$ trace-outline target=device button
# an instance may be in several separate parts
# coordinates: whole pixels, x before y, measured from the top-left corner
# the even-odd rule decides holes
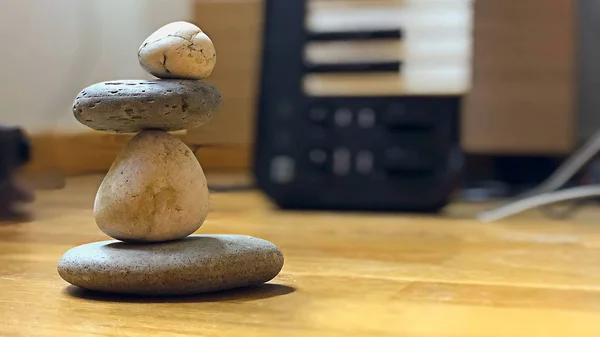
[[[414,149],[408,149],[397,147],[386,149],[384,156],[384,167],[389,172],[423,171],[432,169],[432,163],[426,154]]]
[[[322,149],[318,148],[316,149],[312,149],[308,154],[309,161],[313,164],[320,167],[324,166],[327,162],[328,158],[328,155],[326,151]]]
[[[333,155],[333,173],[338,176],[345,176],[349,174],[351,169],[351,154],[349,149],[345,148],[339,148],[334,150]]]
[[[270,164],[270,176],[271,180],[277,183],[284,184],[293,181],[295,174],[295,164],[293,158],[285,155],[281,155],[273,158]]]
[[[358,110],[357,117],[357,123],[359,127],[364,128],[371,128],[375,125],[376,121],[375,111],[373,109],[369,108],[360,108],[362,109]]]
[[[374,165],[374,157],[372,151],[362,150],[357,153],[355,159],[356,171],[362,174],[367,175],[372,173]]]
[[[415,109],[415,107],[411,107],[404,103],[392,103],[383,111],[382,120],[384,124],[391,128],[416,127],[424,127],[431,126],[433,122],[428,111],[421,109]]]
[[[342,128],[350,126],[352,122],[353,117],[352,112],[350,109],[346,108],[340,108],[335,111],[334,116],[334,123],[336,127],[338,127]]]
[[[279,119],[284,121],[289,119],[294,116],[294,107],[291,101],[287,99],[282,99],[282,100],[278,102],[277,109],[277,115]]]
[[[315,107],[311,107],[308,111],[308,119],[312,122],[318,124],[325,124],[327,120],[329,115],[329,111],[326,107],[320,106],[313,106]]]
[[[275,148],[280,151],[288,151],[292,146],[293,145],[292,140],[292,134],[287,130],[277,130],[279,131],[275,131],[273,137],[274,139],[272,143],[273,144],[273,148]]]

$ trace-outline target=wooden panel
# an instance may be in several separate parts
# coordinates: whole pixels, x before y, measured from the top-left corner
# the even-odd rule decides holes
[[[501,0],[475,1],[475,33],[472,91],[466,100],[462,126],[462,140],[465,150],[476,153],[522,153],[547,154],[568,152],[574,148],[576,115],[575,104],[575,48],[574,44],[575,0],[558,0],[554,1],[534,0],[509,1]]]
[[[32,151],[32,161],[23,169],[26,174],[38,174],[59,173],[70,176],[100,172],[106,172],[116,157],[133,135],[125,134],[114,134],[98,132],[85,132],[74,134],[35,134],[30,136]],[[246,145],[233,145],[201,147],[195,153],[205,171],[216,170],[245,170],[249,168],[250,162],[250,150]],[[173,133],[189,144],[184,133]]]
[[[221,90],[224,103],[218,115],[205,125],[199,128],[188,131],[188,140],[195,144],[226,144],[250,144],[253,140],[253,124],[258,96],[259,74],[262,22],[262,1],[254,0],[222,1],[195,0],[195,6],[194,22],[206,32],[214,42],[217,53],[217,61],[214,71],[207,80]]]
[[[213,123],[210,122],[198,129],[188,131],[186,139],[189,144],[214,145],[221,145],[242,146],[250,149],[252,145],[252,139],[254,124],[255,110],[249,106],[251,99],[244,97],[233,97],[224,101],[222,107],[222,114],[230,112],[235,112],[231,115],[221,115],[221,119]]]

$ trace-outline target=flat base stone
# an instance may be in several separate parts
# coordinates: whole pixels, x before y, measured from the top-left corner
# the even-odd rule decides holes
[[[137,295],[182,295],[203,293],[262,284],[272,279],[281,271],[284,261],[281,251],[271,242],[250,236],[238,235],[193,235],[183,239],[169,242],[138,244],[113,240],[91,243],[72,248],[63,255],[58,264],[58,273],[68,283],[89,290]]]

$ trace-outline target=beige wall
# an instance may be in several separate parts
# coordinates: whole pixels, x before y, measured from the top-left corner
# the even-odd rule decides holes
[[[166,23],[177,20],[189,20],[191,13],[191,0],[54,0],[20,0],[16,1],[4,1],[2,5],[10,6],[9,10],[0,10],[0,40],[3,44],[0,60],[4,63],[0,68],[0,124],[20,125],[30,132],[77,132],[87,130],[73,119],[70,110],[73,99],[83,87],[101,81],[120,78],[150,78],[139,67],[136,56],[138,46],[153,30]]]

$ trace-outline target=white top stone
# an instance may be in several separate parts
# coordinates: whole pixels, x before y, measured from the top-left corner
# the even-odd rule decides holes
[[[159,78],[168,79],[203,79],[211,75],[216,62],[216,51],[210,38],[197,26],[188,22],[178,21],[163,26],[148,37],[141,45],[138,52],[138,59],[141,66],[149,73]]]

